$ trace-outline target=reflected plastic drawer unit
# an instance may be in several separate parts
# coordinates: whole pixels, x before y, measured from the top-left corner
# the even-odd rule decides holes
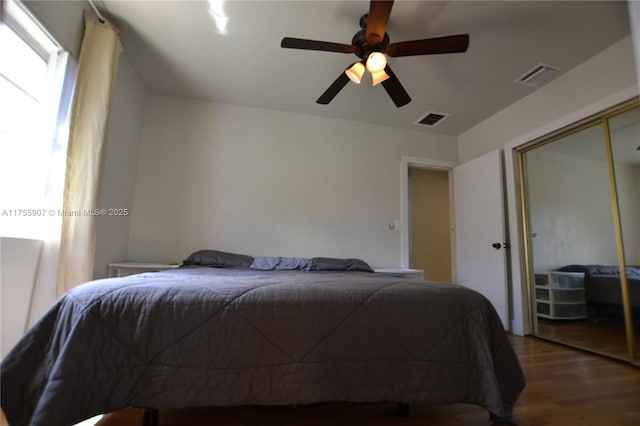
[[[535,273],[535,282],[536,316],[551,319],[582,319],[586,318],[586,300],[583,273],[563,272],[550,271],[546,272]]]

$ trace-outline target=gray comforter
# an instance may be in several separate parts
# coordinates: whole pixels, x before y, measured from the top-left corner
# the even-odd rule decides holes
[[[372,273],[231,270],[211,268],[186,268],[97,281],[80,286],[64,295],[1,362],[1,404],[11,426],[70,425],[82,419],[129,406],[159,408],[253,404],[301,404],[325,401],[432,403],[464,402],[479,405],[498,415],[509,416],[524,383],[522,371],[494,309],[482,295],[460,286],[386,277]]]

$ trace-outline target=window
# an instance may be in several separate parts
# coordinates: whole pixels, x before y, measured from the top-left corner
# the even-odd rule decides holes
[[[2,2],[2,21],[0,25],[0,135],[0,236],[46,239],[59,232],[59,220],[62,204],[69,110],[75,67],[70,58],[20,3],[11,0]]]

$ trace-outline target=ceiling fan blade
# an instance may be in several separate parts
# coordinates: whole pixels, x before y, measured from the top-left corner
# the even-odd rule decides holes
[[[326,104],[330,103],[333,99],[342,89],[350,80],[343,70],[343,72],[340,75],[329,87],[316,101],[319,104]]]
[[[469,44],[469,34],[461,34],[457,35],[409,41],[394,43],[389,44],[385,51],[386,54],[391,57],[397,57],[419,55],[457,53],[465,52]]]
[[[288,37],[284,37],[281,43],[281,47],[284,48],[303,49],[308,50],[325,51],[343,53],[356,53],[356,49],[354,46],[345,44],[313,40],[294,38]]]
[[[370,3],[370,7],[367,19],[367,23],[365,33],[366,40],[371,46],[375,46],[379,44],[383,41],[391,11],[393,5],[393,1],[388,1],[372,0]]]
[[[387,64],[384,71],[389,75],[389,78],[381,83],[395,104],[398,108],[403,106],[412,101],[410,97],[396,76]]]

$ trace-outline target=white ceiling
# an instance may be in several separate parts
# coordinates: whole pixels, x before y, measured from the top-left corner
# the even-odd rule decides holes
[[[369,1],[228,1],[223,8],[229,18],[227,35],[218,32],[206,1],[148,1],[98,0],[96,4],[121,30],[125,56],[151,92],[198,99],[296,112],[450,135],[458,135],[537,89],[513,81],[540,62],[561,68],[560,76],[630,33],[626,1],[395,1],[387,29],[391,42],[467,33],[471,36],[467,53],[393,58],[388,62],[414,101],[401,108],[396,108],[382,86],[372,87],[369,78],[359,85],[349,83],[328,106],[314,102],[346,67],[357,59],[355,55],[280,48],[281,39],[286,36],[350,44],[353,36],[359,29],[358,19],[368,11]],[[413,125],[427,111],[448,113],[449,117],[433,129]]]

